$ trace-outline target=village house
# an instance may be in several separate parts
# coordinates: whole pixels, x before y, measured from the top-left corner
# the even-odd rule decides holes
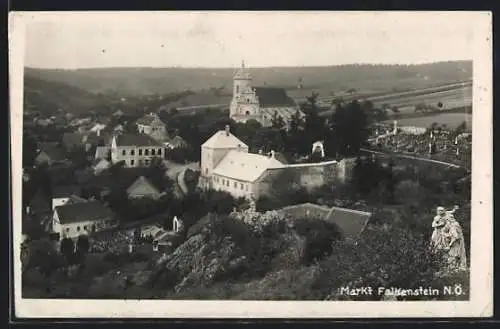
[[[163,143],[168,141],[170,139],[167,132],[165,124],[156,113],[152,112],[140,118],[136,122],[138,134],[139,133],[148,135],[158,141]]]
[[[59,163],[67,162],[67,159],[64,153],[64,150],[60,147],[58,143],[44,143],[39,146],[38,152],[35,158],[35,164],[37,165],[46,164],[50,166]]]
[[[52,188],[52,211],[55,207],[71,203],[82,202],[88,201],[80,197],[81,193],[81,188],[77,185],[70,185],[66,186],[56,186]]]
[[[99,175],[100,174],[111,167],[111,162],[105,158],[103,157],[95,158],[97,159],[93,161],[92,168],[93,170],[95,175]]]
[[[52,232],[58,234],[60,238],[68,238],[75,239],[79,236],[114,228],[118,226],[118,221],[114,213],[102,203],[96,200],[85,202],[68,204],[55,207],[51,227]]]
[[[160,198],[162,194],[148,179],[141,175],[141,176],[136,179],[127,189],[127,194],[129,199],[133,199],[148,198],[156,200]]]
[[[153,158],[158,158],[163,159],[165,154],[165,146],[148,135],[144,134],[121,134],[123,135],[114,136],[111,143],[111,159],[112,163],[117,163],[123,161],[126,167],[138,167],[149,166]]]
[[[180,148],[184,148],[189,147],[189,145],[183,138],[179,136],[175,136],[167,142],[166,141],[166,146],[171,149]]]
[[[281,117],[285,125],[289,124],[293,116],[298,114],[299,118],[303,118],[304,114],[300,109],[297,103],[287,95],[285,89],[273,87],[252,87],[252,77],[242,62],[242,67],[233,75],[233,97],[230,106],[230,118],[237,122],[245,122],[252,119],[258,121],[263,126],[271,126],[273,118]]]
[[[330,207],[309,203],[293,205],[280,209],[279,212],[286,217],[297,220],[309,218],[321,219],[334,224],[339,228],[344,239],[348,242],[355,242],[366,228],[372,216],[371,212],[366,212],[357,210],[335,207]]]
[[[170,224],[172,224],[162,227],[155,225],[149,225],[141,228],[141,237],[151,237],[152,239],[153,251],[168,251],[172,245],[172,239],[179,233],[183,230],[184,226],[183,222],[176,216],[174,216]]]

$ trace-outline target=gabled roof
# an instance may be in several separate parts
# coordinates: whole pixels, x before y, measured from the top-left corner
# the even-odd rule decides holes
[[[67,185],[65,186],[56,186],[52,188],[52,198],[63,198],[68,197],[72,195],[80,195],[81,193],[81,187],[78,185]]]
[[[335,207],[328,207],[310,203],[303,203],[305,204],[292,205],[283,208],[279,210],[286,215],[290,215],[294,218],[298,218],[310,215],[313,216],[317,216],[325,220],[336,224],[340,229],[347,240],[354,240],[362,233],[371,217],[371,213],[351,209]]]
[[[151,113],[139,118],[136,122],[136,124],[147,125],[151,125],[154,121],[158,121],[159,123],[164,124],[163,122],[156,113]]]
[[[181,147],[189,145],[188,144],[183,138],[179,136],[176,136],[169,141],[168,140],[168,144],[176,148]]]
[[[59,220],[61,224],[75,223],[87,221],[91,221],[114,216],[114,213],[102,203],[98,201],[89,201],[87,202],[75,203],[62,205],[55,208],[56,213],[57,212]]]
[[[142,185],[147,185],[152,189],[153,189],[155,193],[159,194],[161,193],[148,179],[141,175],[127,188],[127,193],[129,193],[129,194],[136,188]]]
[[[67,132],[69,133],[64,133],[62,139],[63,144],[68,148],[82,144],[83,136],[81,133],[71,132]]]
[[[162,144],[151,137],[145,134],[122,134],[115,137],[116,138],[117,146],[136,146],[140,147],[145,146],[162,146]]]
[[[326,220],[333,222],[341,229],[346,239],[356,239],[362,232],[365,228],[372,215],[371,213],[367,212],[344,208],[332,207],[330,212],[327,217]]]
[[[255,92],[259,99],[259,103],[261,107],[282,107],[286,106],[290,107],[296,106],[295,101],[287,95],[286,91],[282,88],[270,87],[255,87]]]
[[[230,150],[213,171],[213,174],[248,182],[253,182],[263,174],[268,168],[280,168],[284,166],[281,162],[276,159],[269,156],[262,155],[235,150]]]
[[[92,132],[87,135],[86,143],[96,145],[110,145],[111,136],[109,133],[103,132],[101,131],[99,135],[98,136],[96,132]]]
[[[66,159],[63,149],[59,147],[57,143],[44,143],[40,145],[40,151],[37,155],[37,156],[42,152],[48,156],[52,161],[61,161]]]
[[[222,149],[232,148],[236,149],[240,147],[248,150],[248,146],[230,132],[225,130],[220,130],[210,137],[206,142],[202,144],[202,147],[207,148],[224,148]]]

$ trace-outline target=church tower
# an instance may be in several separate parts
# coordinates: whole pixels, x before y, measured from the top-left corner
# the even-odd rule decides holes
[[[233,97],[230,106],[230,118],[236,121],[245,122],[250,116],[254,116],[258,114],[258,103],[254,92],[252,88],[252,77],[248,70],[245,67],[244,61],[242,61],[242,65],[240,69],[237,70],[233,76]]]
[[[233,77],[233,98],[237,98],[241,96],[241,94],[249,91],[251,87],[252,81],[252,77],[245,67],[244,61],[242,61],[242,65],[240,69],[236,71],[236,72]]]

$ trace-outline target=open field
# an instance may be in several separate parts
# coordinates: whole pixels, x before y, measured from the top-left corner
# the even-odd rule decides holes
[[[430,126],[435,122],[441,125],[446,124],[449,128],[453,129],[457,127],[464,121],[466,121],[468,130],[471,131],[472,127],[472,114],[456,113],[438,113],[433,115],[410,118],[404,118],[398,120],[398,125],[403,126],[412,126],[428,128]],[[388,123],[392,123],[393,120],[389,120]]]

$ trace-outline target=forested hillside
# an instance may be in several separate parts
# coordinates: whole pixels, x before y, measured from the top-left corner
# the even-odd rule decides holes
[[[303,82],[304,89],[315,89],[325,91],[344,91],[352,88],[365,91],[392,90],[418,88],[449,82],[467,80],[472,78],[472,61],[457,61],[415,65],[377,65],[357,64],[336,66],[314,67],[287,67],[265,68],[250,68],[253,76],[255,85],[268,85],[279,86],[289,89],[296,89],[300,78]],[[49,81],[62,82],[95,93],[117,93],[121,95],[131,95],[160,94],[190,90],[195,91],[206,90],[210,88],[220,88],[231,91],[233,68],[111,68],[64,70],[52,70],[26,68],[25,75]]]

